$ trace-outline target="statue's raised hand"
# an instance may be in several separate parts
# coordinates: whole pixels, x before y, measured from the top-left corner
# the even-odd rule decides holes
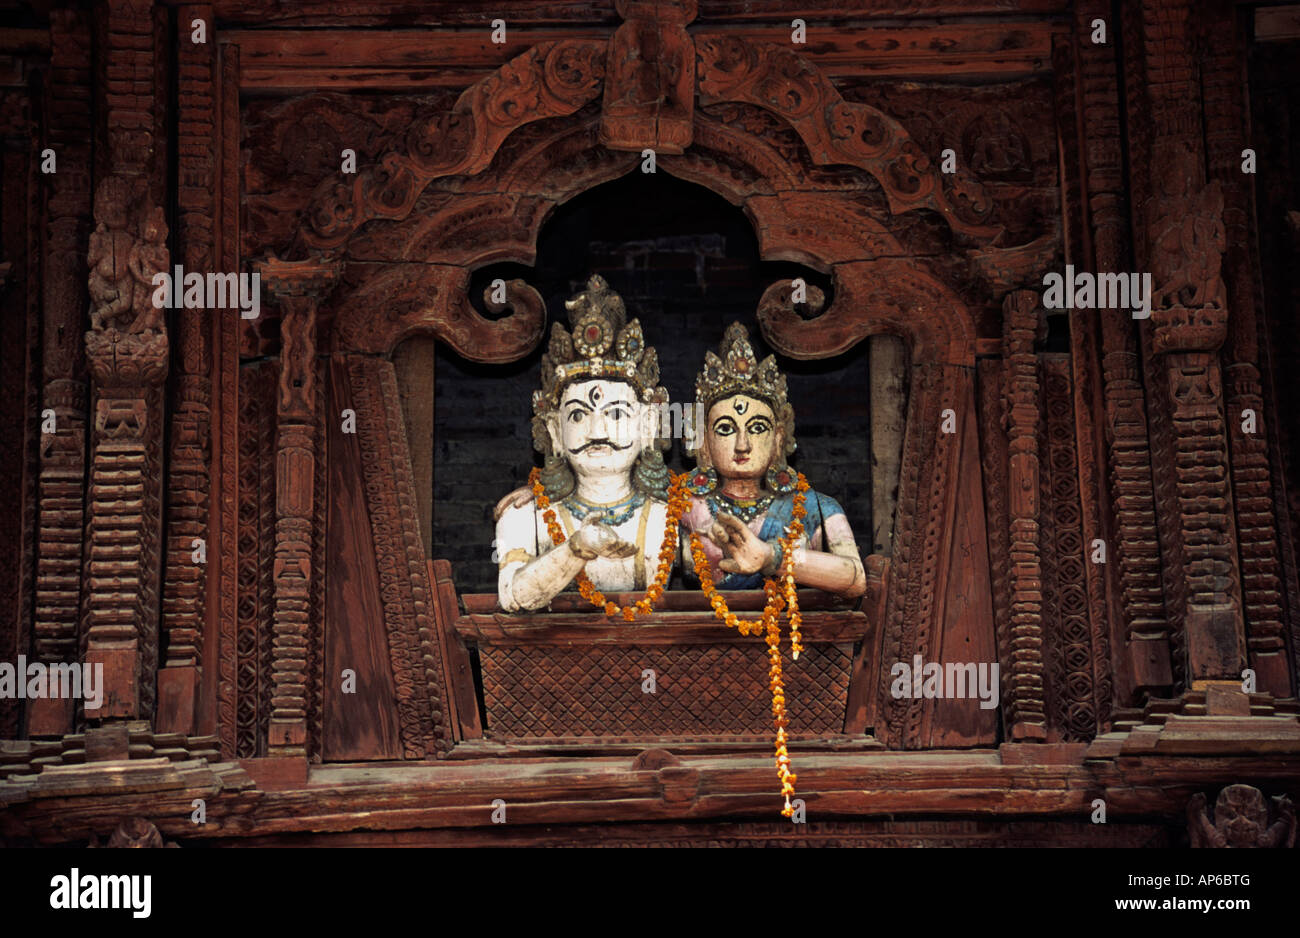
[[[593,515],[588,518],[569,541],[570,547],[574,554],[587,560],[600,556],[612,559],[624,559],[634,555],[637,550],[635,545],[621,539],[611,526],[603,522],[603,515]]]
[[[725,573],[749,574],[760,572],[774,561],[774,552],[771,546],[762,540],[740,519],[730,514],[720,513],[709,531],[709,537],[724,552],[724,558],[717,565]]]

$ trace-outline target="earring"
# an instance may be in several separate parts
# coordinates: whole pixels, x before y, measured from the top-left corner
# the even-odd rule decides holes
[[[657,447],[653,446],[643,451],[637,460],[633,474],[633,485],[643,493],[661,498],[666,498],[671,476],[664,462],[662,454]]]
[[[788,466],[783,465],[779,467],[769,467],[765,476],[767,487],[772,491],[779,494],[786,494],[794,490],[796,486],[794,475]]]
[[[564,499],[576,489],[576,479],[567,461],[557,456],[547,455],[539,478],[548,497],[552,499]]]
[[[701,496],[706,495],[716,488],[718,481],[716,471],[711,467],[706,468],[697,468],[687,483],[687,487],[693,494]]]

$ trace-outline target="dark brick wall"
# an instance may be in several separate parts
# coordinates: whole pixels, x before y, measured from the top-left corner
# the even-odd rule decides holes
[[[707,191],[660,174],[646,177],[638,173],[594,190],[560,208],[543,229],[536,269],[502,265],[479,272],[470,294],[476,299],[491,278],[521,276],[543,292],[551,321],[566,322],[563,301],[577,291],[591,273],[600,273],[623,297],[631,317],[640,318],[648,342],[658,349],[662,378],[672,401],[690,401],[706,349],[715,349],[731,320],[746,323],[760,356],[769,353],[758,334],[755,311],[762,290],[778,279],[798,276],[828,286],[816,273],[792,264],[760,263],[751,225],[737,209]],[[472,364],[439,346],[436,363],[433,556],[451,559],[460,592],[495,592],[497,570],[491,560],[492,507],[503,494],[524,483],[536,459],[530,440],[531,394],[540,384],[540,348],[525,360],[505,367]],[[870,482],[867,350],[864,342],[843,357],[819,362],[781,361],[795,413],[798,449],[791,461],[817,489],[838,499],[844,506],[861,545],[870,545]],[[679,440],[667,457],[671,469],[690,467]]]

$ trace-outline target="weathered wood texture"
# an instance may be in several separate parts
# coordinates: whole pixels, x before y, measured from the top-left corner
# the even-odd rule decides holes
[[[30,11],[47,25],[0,30],[2,372],[4,468],[17,499],[0,529],[0,657],[104,664],[107,708],[93,715],[62,701],[0,702],[0,765],[0,832],[17,840],[56,844],[110,835],[221,842],[346,837],[435,842],[456,825],[491,843],[490,800],[505,796],[519,843],[574,842],[616,823],[625,842],[751,841],[782,836],[726,822],[774,811],[761,642],[725,633],[693,594],[673,593],[647,625],[622,626],[564,596],[545,614],[512,617],[458,590],[447,558],[432,557],[435,442],[433,344],[485,368],[528,368],[546,321],[545,297],[515,268],[503,301],[467,295],[491,264],[536,265],[545,223],[578,195],[639,170],[651,148],[659,171],[724,198],[750,221],[759,263],[783,265],[756,307],[764,341],[783,358],[831,366],[863,340],[870,344],[869,429],[874,509],[869,597],[858,609],[806,597],[807,657],[786,663],[800,789],[826,843],[1021,842],[1055,833],[1075,843],[1160,843],[1220,840],[1219,814],[1196,799],[1238,782],[1297,796],[1296,445],[1288,378],[1300,345],[1287,314],[1296,287],[1261,281],[1259,258],[1291,265],[1293,113],[1285,82],[1245,87],[1250,12],[1227,0],[887,2],[797,7],[786,0],[527,1],[510,6],[504,44],[491,41],[491,12],[451,3],[102,0],[86,8]],[[1155,288],[1150,321],[1121,308],[1069,309],[1046,330],[1039,318],[1041,277],[1067,263],[1081,270],[1151,272]],[[241,322],[231,310],[157,308],[150,277],[172,266],[263,274],[262,316]],[[895,696],[891,669],[921,660],[999,664],[1000,710],[966,699]],[[1241,162],[1245,147],[1261,150],[1261,224]],[[1106,838],[1084,820],[1098,796],[1120,822]],[[1284,15],[1260,11],[1255,41],[1286,35]],[[796,267],[823,285],[794,303]],[[209,825],[193,830],[190,801],[207,796]],[[42,148],[57,152],[58,173],[37,175]],[[188,42],[193,18],[208,24],[208,43]],[[903,822],[862,819],[894,812],[935,817]],[[791,42],[792,18],[807,21],[807,43]],[[1095,18],[1107,20],[1109,42],[1090,41]],[[355,150],[357,173],[339,171],[342,149]]]

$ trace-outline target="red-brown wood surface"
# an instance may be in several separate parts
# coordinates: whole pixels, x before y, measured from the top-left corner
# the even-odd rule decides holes
[[[22,25],[0,30],[0,303],[5,311],[0,458],[12,500],[0,529],[0,658],[105,665],[105,710],[90,715],[77,700],[0,701],[0,837],[19,842],[446,842],[503,843],[784,841],[755,820],[775,809],[763,640],[727,631],[694,589],[670,591],[650,619],[628,625],[563,594],[545,612],[509,616],[452,572],[457,550],[489,552],[490,498],[464,503],[409,447],[391,354],[411,335],[449,358],[427,395],[441,448],[490,431],[500,447],[480,470],[507,492],[526,457],[527,390],[519,390],[517,434],[447,381],[508,383],[530,369],[547,321],[553,242],[603,184],[625,185],[651,148],[671,187],[709,193],[751,228],[718,258],[702,232],[722,224],[705,198],[647,250],[632,213],[604,242],[563,247],[645,280],[661,307],[638,312],[661,356],[676,354],[673,331],[713,328],[672,318],[679,275],[730,309],[744,280],[764,344],[825,393],[828,432],[799,441],[837,468],[835,486],[898,489],[887,554],[868,556],[869,596],[855,606],[802,590],[807,657],[788,662],[792,752],[815,843],[1222,843],[1232,798],[1284,826],[1272,795],[1298,797],[1296,471],[1293,231],[1294,57],[1286,11],[1185,0],[935,0],[801,5],[785,0],[526,0],[505,6],[506,41],[492,41],[494,11],[462,3],[109,0],[95,5],[25,4]],[[863,341],[884,333],[904,338],[908,377],[898,480],[861,456],[863,387],[842,387]],[[1111,305],[1041,313],[1043,276],[1062,269],[1152,274],[1151,318]],[[262,274],[261,312],[156,306],[150,277],[170,268]],[[1000,665],[1000,700],[895,697],[891,668],[922,660]],[[482,525],[483,541],[440,542],[439,514]],[[510,264],[505,298],[468,296],[494,264]],[[732,608],[757,618],[762,594],[732,593]],[[493,829],[489,804],[510,800],[510,831]],[[1097,797],[1119,824],[1087,822]],[[207,826],[189,822],[195,797],[206,799]],[[191,19],[205,21],[207,43],[188,42]],[[1245,149],[1259,150],[1258,178],[1241,167]],[[795,302],[797,268],[808,271],[806,302]]]

